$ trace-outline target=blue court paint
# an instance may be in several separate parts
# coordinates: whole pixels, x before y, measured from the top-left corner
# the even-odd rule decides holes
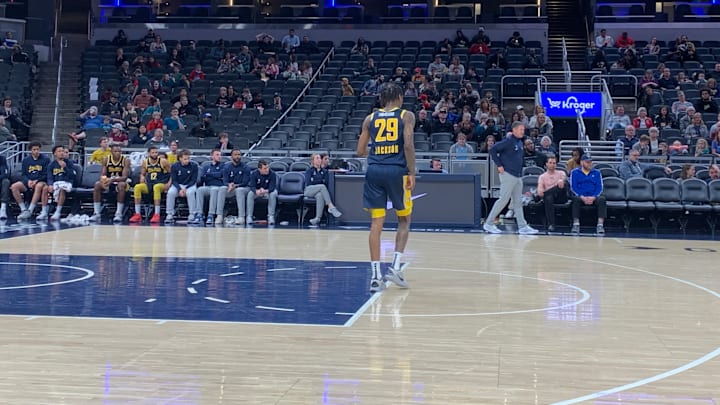
[[[138,257],[0,254],[0,315],[85,317],[166,320],[240,322],[344,326],[348,323],[372,296],[369,290],[370,273],[363,262],[250,259]],[[270,269],[294,269],[274,272]]]

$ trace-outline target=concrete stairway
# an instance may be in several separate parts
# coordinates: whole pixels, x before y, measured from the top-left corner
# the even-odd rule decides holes
[[[75,130],[77,126],[76,118],[80,108],[81,55],[84,49],[89,45],[85,35],[64,35],[67,40],[67,47],[63,49],[63,64],[61,80],[57,127],[55,143],[62,144],[67,144],[67,134]],[[55,96],[57,87],[58,53],[56,53],[54,62],[41,63],[34,93],[34,109],[33,120],[30,133],[30,139],[42,142],[47,147],[53,143],[52,136],[53,120],[56,103]],[[59,42],[56,47],[59,50]]]

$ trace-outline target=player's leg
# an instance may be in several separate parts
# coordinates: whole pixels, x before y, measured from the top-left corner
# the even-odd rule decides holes
[[[7,211],[7,206],[10,201],[10,179],[4,178],[0,183],[0,220],[4,220],[8,218]]]
[[[40,214],[36,218],[36,220],[47,220],[49,215],[48,214],[49,210],[48,203],[49,205],[50,187],[44,183],[37,182],[34,188],[35,191],[33,195],[33,199],[31,201],[35,200],[37,194],[40,194],[39,198],[41,202],[41,210]],[[31,202],[31,206],[33,205]]]
[[[267,195],[268,201],[268,225],[275,225],[275,217],[278,192],[275,190]]]
[[[154,213],[150,221],[152,223],[160,223],[161,204],[162,196],[164,192],[165,184],[161,183],[157,183],[152,186],[154,209]]]
[[[116,202],[117,202],[115,214],[113,220],[113,222],[117,223],[122,222],[124,211],[127,191],[130,186],[126,183],[119,183],[115,185],[116,189],[117,197]]]
[[[94,186],[93,191],[93,215],[88,219],[92,222],[98,222],[101,220],[102,200],[102,193],[106,190],[105,185],[102,181],[97,181]]]
[[[393,256],[392,263],[386,274],[385,278],[402,288],[408,288],[409,286],[405,279],[402,271],[403,267],[401,260],[405,250],[409,236],[409,231],[413,204],[412,201],[411,190],[405,188],[407,176],[399,175],[388,179],[389,196],[398,217],[398,224],[395,242],[395,250]]]
[[[227,197],[227,186],[220,186],[222,187],[217,187],[216,192],[216,208],[215,210],[217,215],[215,221],[218,225],[223,223],[224,217],[225,206]]]
[[[179,191],[175,186],[171,186],[167,192],[166,201],[166,216],[165,223],[173,223],[175,220],[175,202]]]
[[[239,187],[235,189],[235,196],[238,213],[235,223],[235,225],[244,225],[246,218],[246,204],[247,196],[251,190],[247,187]]]
[[[24,200],[24,195],[28,190],[27,185],[21,181],[17,181],[11,185],[11,193],[16,202],[20,208],[21,212],[16,219],[20,220],[27,219],[31,217],[31,212],[26,204]]]
[[[255,191],[252,189],[250,189],[247,194],[246,201],[246,225],[252,225],[253,221],[254,210],[254,206],[256,195]]]
[[[200,196],[201,192],[197,186],[193,185],[193,186],[186,188],[186,198],[190,214],[188,220],[188,224],[194,224],[201,223],[202,217],[202,202],[204,199],[204,197]],[[202,201],[200,205],[198,205],[198,201]]]
[[[381,259],[381,236],[386,214],[387,193],[383,185],[383,178],[386,174],[381,169],[372,165],[367,169],[363,193],[363,202],[364,208],[370,212],[371,218],[371,224],[369,237],[368,241],[369,243],[371,275],[370,290],[373,292],[381,291],[385,286],[383,281],[380,263]]]
[[[203,221],[205,200],[209,193],[209,187],[205,186],[197,187],[195,202],[195,208],[193,213],[193,217],[194,223],[200,223]]]
[[[522,178],[513,176],[508,176],[512,178],[513,185],[511,195],[511,207],[514,211],[515,216],[518,228],[518,233],[527,235],[538,234],[537,230],[529,226],[524,216],[524,213],[522,199],[522,189],[523,187]]]
[[[507,173],[503,173],[499,175],[500,183],[500,195],[493,205],[490,212],[486,218],[483,226],[484,230],[490,233],[501,233],[502,231],[495,226],[493,222],[510,200],[515,183],[512,180],[513,176]]]
[[[62,210],[66,197],[67,193],[64,188],[56,187],[53,194],[56,204],[56,208],[54,213],[51,218],[51,220],[56,221],[60,220]]]
[[[135,186],[133,190],[135,210],[135,212],[128,222],[137,223],[142,222],[141,204],[142,200],[142,195],[150,193],[148,187],[146,183],[140,183]]]

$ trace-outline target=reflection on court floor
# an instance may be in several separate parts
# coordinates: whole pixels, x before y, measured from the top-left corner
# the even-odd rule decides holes
[[[368,290],[369,274],[366,263],[357,262],[251,259],[146,257],[1,254],[0,259],[0,314],[36,316],[70,316],[139,319],[275,323],[345,326],[370,297]]]

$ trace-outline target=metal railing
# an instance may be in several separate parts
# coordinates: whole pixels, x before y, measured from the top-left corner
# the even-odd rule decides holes
[[[616,152],[616,142],[612,141],[568,140],[562,140],[559,146],[560,160],[565,161],[571,158],[573,149],[578,147],[582,148],[585,152],[590,154],[593,158],[593,163],[603,163],[618,164],[623,161],[623,154],[618,155]]]
[[[568,54],[566,42],[565,37],[562,37],[562,66],[564,74],[564,79],[567,84],[566,91],[571,91],[572,85],[572,73],[570,65],[568,59]]]
[[[612,115],[614,110],[614,104],[612,96],[607,85],[607,82],[603,79],[600,80],[601,88],[603,108],[601,118],[601,129],[600,127],[601,138],[605,138],[607,136],[605,132],[607,123]]]
[[[607,88],[607,83],[611,81],[610,78],[616,79],[625,78],[629,79],[632,90],[632,96],[614,96],[615,99],[621,99],[625,100],[632,101],[634,105],[634,110],[637,110],[638,104],[638,79],[636,76],[627,74],[628,75],[615,75],[601,74],[597,74],[591,77],[591,83],[593,87],[598,89],[594,91],[601,91],[602,87],[602,81],[606,81],[605,86]],[[610,93],[608,89],[608,94]]]
[[[53,116],[53,123],[51,135],[51,140],[53,145],[57,144],[56,143],[57,128],[60,105],[60,100],[61,80],[63,61],[64,48],[66,47],[66,42],[65,38],[61,35],[59,46],[59,54],[57,74],[57,83],[55,97],[55,104]]]
[[[329,61],[334,55],[335,48],[332,47],[319,66],[295,99],[275,121],[260,138],[258,142],[251,146],[248,153],[252,152],[256,148],[262,145],[262,141],[270,136],[273,130],[290,114],[292,110],[300,101],[305,95],[312,85],[317,79],[326,66]]]

